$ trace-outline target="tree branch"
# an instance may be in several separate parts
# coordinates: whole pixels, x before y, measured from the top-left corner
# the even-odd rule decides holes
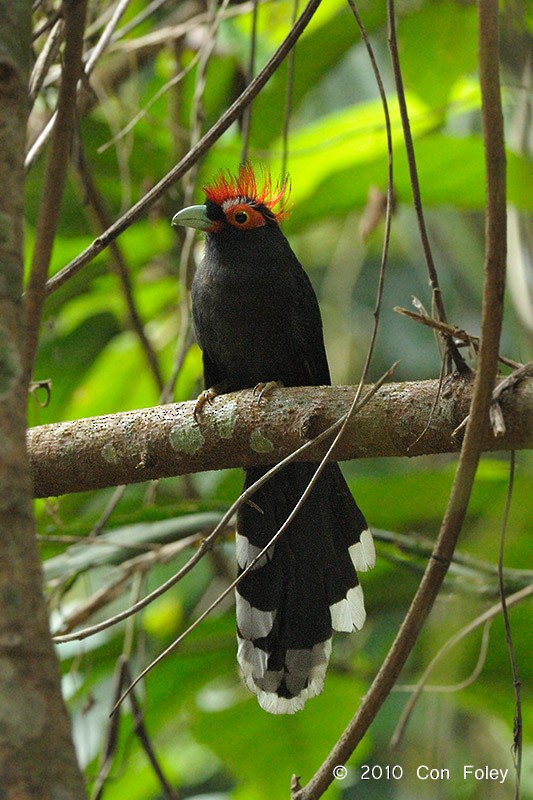
[[[201,411],[200,424],[194,422],[192,401],[37,427],[28,431],[28,444],[35,497],[52,496],[212,469],[275,463],[329,427],[349,411],[355,387],[298,387],[275,390],[261,406],[251,391],[223,395]],[[385,384],[352,420],[333,457],[338,460],[371,457],[409,456],[458,451],[462,442],[453,438],[452,433],[468,413],[472,396],[472,381],[456,378],[445,385],[425,434],[416,441],[428,422],[438,389],[438,381]],[[489,429],[484,433],[483,450],[523,449],[533,446],[533,379],[527,378],[501,396],[500,401],[506,425],[506,435],[496,438]],[[327,444],[305,453],[304,460],[319,460],[327,448]]]

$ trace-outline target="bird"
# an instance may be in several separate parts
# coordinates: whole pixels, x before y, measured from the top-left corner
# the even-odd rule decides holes
[[[309,278],[282,231],[281,222],[288,213],[289,179],[274,182],[266,167],[260,173],[248,161],[235,171],[222,170],[204,187],[205,204],[186,207],[174,215],[171,224],[195,228],[205,233],[205,253],[195,272],[191,288],[192,316],[196,338],[202,353],[205,391],[197,399],[198,420],[204,405],[223,393],[252,388],[265,403],[276,387],[331,385],[318,301]],[[327,463],[305,501],[282,535],[271,545],[236,586],[237,658],[245,684],[256,695],[261,708],[273,714],[291,714],[301,710],[308,699],[322,692],[331,651],[332,630],[350,632],[363,628],[366,614],[358,573],[374,567],[375,553],[372,535],[337,463]],[[315,464],[294,461],[269,478],[238,511],[236,525],[236,554],[239,575],[264,550],[297,504],[317,469]],[[258,466],[245,469],[244,491],[265,474],[270,466]]]

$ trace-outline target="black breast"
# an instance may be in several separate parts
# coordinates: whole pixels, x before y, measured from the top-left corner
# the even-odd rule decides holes
[[[205,256],[195,275],[192,288],[193,317],[197,339],[203,351],[207,383],[224,383],[227,391],[253,387],[258,383],[273,380],[280,381],[287,386],[330,382],[323,342],[320,315],[315,295],[307,277],[278,226],[274,225],[251,231],[208,235]],[[207,375],[209,364],[212,375]]]

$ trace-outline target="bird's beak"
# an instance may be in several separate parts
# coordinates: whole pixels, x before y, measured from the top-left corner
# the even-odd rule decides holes
[[[195,205],[183,209],[176,213],[172,219],[171,223],[174,227],[180,225],[190,227],[204,231],[208,231],[213,225],[213,221],[208,218],[207,213],[206,205]]]

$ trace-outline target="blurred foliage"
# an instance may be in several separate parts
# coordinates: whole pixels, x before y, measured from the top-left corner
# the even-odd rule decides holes
[[[287,797],[293,772],[308,780],[332,747],[380,666],[415,591],[423,563],[415,554],[382,544],[377,569],[363,578],[369,619],[359,636],[337,636],[324,694],[291,719],[266,715],[240,683],[236,670],[233,608],[229,602],[208,618],[137,687],[147,729],[167,779],[180,787],[180,797],[247,800]],[[371,186],[386,189],[387,159],[383,113],[365,50],[345,0],[323,2],[295,50],[287,156],[294,209],[284,228],[319,293],[334,382],[357,383],[371,330],[383,234],[382,223],[365,242],[358,233]],[[96,69],[93,84],[98,102],[80,118],[79,135],[86,161],[111,221],[137,200],[179,160],[189,147],[193,119],[198,113],[204,131],[217,120],[245,83],[250,51],[251,5],[229,5],[208,65],[201,103],[195,106],[199,48],[210,41],[206,20],[177,40],[170,34],[148,52],[137,41],[200,11],[200,6],[165,2],[116,41]],[[449,320],[475,334],[479,331],[483,254],[484,163],[477,67],[476,4],[449,0],[405,0],[398,21],[399,45],[425,211]],[[440,798],[498,800],[512,795],[513,687],[501,619],[492,624],[488,653],[479,677],[459,692],[423,694],[401,745],[394,753],[387,746],[407,696],[394,691],[350,763],[348,777],[329,788],[327,798]],[[51,380],[51,400],[45,408],[30,399],[30,420],[33,425],[156,405],[160,393],[131,320],[114,262],[108,249],[48,299],[34,378]],[[125,651],[135,675],[203,611],[234,575],[232,544],[227,539],[165,596],[133,620],[79,643],[59,647],[79,755],[92,786],[114,701],[115,659]],[[395,305],[410,306],[413,295],[430,309],[431,299],[413,209],[400,120],[389,61],[384,3],[366,3],[361,10],[387,89],[393,132],[396,207],[377,347],[370,374],[374,379],[399,358],[395,380],[438,376],[441,357],[431,332],[392,312]],[[165,520],[225,509],[241,490],[239,471],[162,480],[156,487],[129,486],[104,528],[117,534],[133,524],[140,541],[116,561],[107,558],[76,576],[63,561],[48,562],[49,590],[54,626],[87,598],[120,578],[124,562],[147,551]],[[177,185],[117,241],[131,281],[131,297],[166,382],[182,350],[187,319],[187,290],[179,264],[181,246],[168,221],[183,201],[185,186]],[[375,528],[435,538],[450,489],[456,459],[445,456],[410,460],[360,461],[344,468],[358,501]],[[90,543],[84,543],[115,493],[109,490],[36,503],[44,559],[61,559],[65,553],[91,561]],[[508,455],[486,457],[481,464],[460,549],[495,565],[509,480]],[[449,637],[497,600],[450,578],[400,679],[413,683]],[[248,158],[279,172],[283,159],[288,67],[285,61],[252,105]],[[115,759],[103,797],[154,800],[164,795],[135,733],[127,699],[121,709]],[[61,269],[100,233],[75,167],[71,170],[54,248],[52,272]],[[531,458],[520,452],[507,534],[505,566],[531,570]],[[527,602],[510,610],[516,654],[522,678],[525,749],[523,799],[533,798],[531,618]],[[505,121],[511,127],[520,105],[520,74],[533,24],[508,14],[503,19]],[[267,1],[258,10],[256,70],[263,65],[290,27],[293,3]],[[120,610],[171,576],[187,558],[182,554],[133,578],[113,601],[89,620],[94,622]],[[200,161],[194,195],[200,201],[202,184],[221,167],[236,167],[241,149],[241,128],[236,123]],[[453,684],[467,678],[477,662],[481,633],[477,630],[446,656],[429,683]],[[508,149],[509,199],[520,214],[533,211],[533,165],[525,152]],[[517,318],[512,299],[507,303],[502,353],[526,361],[532,336]],[[184,356],[173,399],[194,398],[201,383],[201,356],[195,344]],[[26,199],[26,243],[30,257],[43,180],[43,157],[29,171]],[[505,784],[463,779],[463,764],[511,769]],[[403,766],[402,780],[361,781],[362,764]],[[416,766],[422,763],[451,770],[450,781],[417,781]],[[43,88],[32,115],[36,126],[57,98],[54,84]],[[94,45],[108,1],[90,3]],[[148,4],[133,0],[121,24],[127,27]],[[183,69],[185,78],[151,101]],[[147,109],[131,129],[119,135],[141,109]]]

